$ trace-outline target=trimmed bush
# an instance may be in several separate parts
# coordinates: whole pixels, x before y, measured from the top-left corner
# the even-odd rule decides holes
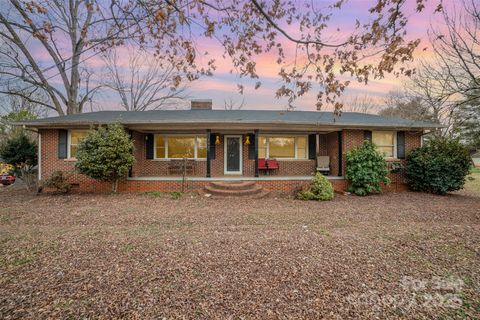
[[[383,155],[378,152],[374,144],[366,140],[362,145],[347,152],[346,157],[347,164],[346,173],[346,177],[349,181],[348,191],[360,196],[364,196],[374,193],[381,193],[381,183],[386,185],[390,184],[390,179],[387,177],[388,173],[388,167]]]
[[[67,181],[68,179],[67,175],[66,175],[61,171],[55,171],[44,181],[43,185],[49,188],[55,189],[57,192],[62,193],[67,193],[71,191],[72,185]]]
[[[443,138],[435,138],[425,145],[410,152],[407,157],[406,172],[407,182],[412,190],[444,195],[449,192],[459,190],[463,188],[466,177],[469,173],[471,164],[471,160],[468,149],[456,140]]]
[[[325,176],[318,172],[315,175],[312,180],[311,186],[307,189],[302,191],[297,194],[297,199],[304,200],[310,200],[325,201],[330,200],[334,198],[334,192],[333,188],[331,184]]]
[[[114,124],[107,127],[101,127],[97,130],[93,130],[79,143],[76,156],[77,160],[75,167],[79,172],[97,180],[112,182],[112,191],[116,193],[119,180],[127,175],[134,162],[133,149],[133,142],[123,127],[118,124]]]

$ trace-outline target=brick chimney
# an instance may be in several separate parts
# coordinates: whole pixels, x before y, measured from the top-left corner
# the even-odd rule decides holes
[[[196,100],[191,100],[191,110],[212,110],[212,100],[210,99],[194,99]]]

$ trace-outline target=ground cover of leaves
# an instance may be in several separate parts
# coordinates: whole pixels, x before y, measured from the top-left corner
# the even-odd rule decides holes
[[[161,318],[219,318],[223,319],[284,318],[332,319],[413,318],[480,318],[480,193],[470,192],[439,196],[408,192],[365,197],[339,196],[332,202],[312,202],[274,197],[256,200],[236,199],[213,199],[187,195],[175,200],[168,196],[152,197],[134,194],[102,195],[35,196],[11,189],[0,191],[0,319],[23,318],[129,318],[138,319]]]

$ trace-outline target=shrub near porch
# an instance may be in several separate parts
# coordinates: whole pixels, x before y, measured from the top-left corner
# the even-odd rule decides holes
[[[373,193],[379,193],[382,191],[381,186],[382,183],[386,185],[390,184],[390,180],[387,176],[388,174],[388,168],[384,157],[377,150],[374,144],[366,140],[361,146],[347,152],[347,162],[346,177],[349,181],[348,190],[360,196],[364,196]]]

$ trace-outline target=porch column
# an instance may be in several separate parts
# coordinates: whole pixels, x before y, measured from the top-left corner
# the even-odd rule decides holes
[[[207,145],[206,164],[206,177],[209,178],[211,177],[211,157],[210,153],[211,143],[211,129],[207,129],[206,131],[207,135]]]
[[[343,174],[343,151],[342,153],[343,145],[343,131],[338,131],[338,159],[339,163],[338,172],[338,176],[342,176]]]
[[[254,131],[254,145],[255,153],[254,152],[255,159],[254,177],[259,177],[258,160],[258,147],[259,135],[259,131],[260,130],[256,129]]]

